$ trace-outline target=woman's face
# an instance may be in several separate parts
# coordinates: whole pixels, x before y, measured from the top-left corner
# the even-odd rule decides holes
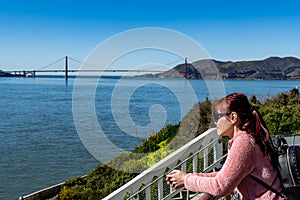
[[[234,131],[234,126],[230,118],[231,114],[232,113],[228,113],[226,114],[219,114],[219,115],[218,119],[215,119],[215,122],[217,130],[218,135],[223,136],[227,136],[231,138],[233,137]]]

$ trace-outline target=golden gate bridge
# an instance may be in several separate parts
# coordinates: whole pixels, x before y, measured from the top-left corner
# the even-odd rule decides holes
[[[69,77],[69,73],[86,72],[86,73],[107,72],[111,72],[113,73],[118,72],[127,73],[125,72],[146,73],[161,73],[166,71],[159,70],[155,70],[129,69],[95,69],[96,66],[91,65],[86,63],[84,63],[76,59],[66,56],[64,57],[59,59],[47,65],[37,69],[33,70],[19,70],[3,71],[6,73],[16,77],[36,77],[37,74],[42,73],[64,73],[64,76],[67,81]],[[80,64],[89,65],[94,68],[92,69],[70,69],[70,61],[74,61]],[[64,68],[62,69],[62,65],[61,63],[58,67],[61,69],[48,69],[49,67],[64,61]],[[185,63],[184,78],[186,78],[187,66],[187,58],[185,58]],[[175,61],[177,62],[173,62],[173,63],[177,63],[180,61]],[[167,64],[170,65],[171,63]]]

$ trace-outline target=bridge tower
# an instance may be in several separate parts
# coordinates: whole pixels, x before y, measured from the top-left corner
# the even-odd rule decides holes
[[[65,79],[67,82],[68,78],[68,56],[66,56],[65,59]]]
[[[186,80],[187,76],[187,58],[185,58],[184,71],[184,77]]]

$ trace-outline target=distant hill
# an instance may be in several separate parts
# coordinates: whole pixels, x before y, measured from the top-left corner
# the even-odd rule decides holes
[[[180,64],[176,66],[172,69],[162,73],[156,74],[151,74],[141,75],[144,77],[169,78],[183,78],[186,70],[186,78],[193,79],[201,79],[204,77],[207,79],[213,79],[217,78],[228,79],[247,79],[251,80],[255,79],[274,80],[291,80],[300,79],[300,59],[293,57],[286,57],[282,58],[278,57],[270,57],[263,60],[249,61],[240,61],[236,62],[228,61],[224,62],[211,59],[201,60],[192,63],[188,63],[185,70],[185,64]]]

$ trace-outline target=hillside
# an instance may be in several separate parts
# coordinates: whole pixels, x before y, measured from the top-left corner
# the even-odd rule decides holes
[[[294,80],[300,78],[300,59],[293,57],[286,57],[282,58],[278,57],[270,57],[263,60],[249,61],[239,61],[235,62],[229,61],[224,62],[211,59],[201,60],[191,63],[187,64],[186,74],[187,78],[192,79],[201,79],[204,77],[207,79],[213,79],[217,78],[228,79],[247,79],[251,80],[255,79],[274,80]],[[164,78],[180,78],[184,77],[185,71],[185,64],[179,64],[172,69],[162,73],[156,74],[149,74],[143,75],[143,77]]]

